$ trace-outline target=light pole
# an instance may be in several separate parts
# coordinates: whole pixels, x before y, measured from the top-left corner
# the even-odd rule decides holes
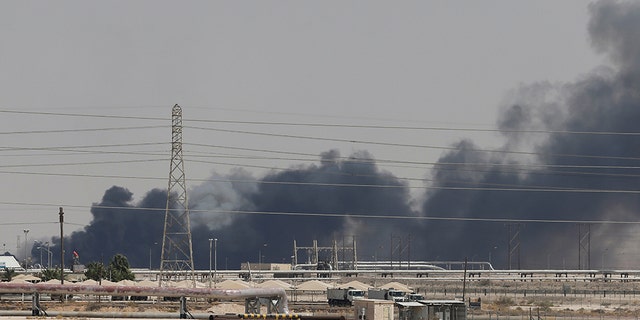
[[[64,214],[63,209],[61,206],[59,209],[60,236],[60,261],[61,269],[60,267],[61,272],[60,273],[60,284],[63,285],[64,283],[64,234],[63,230],[64,220]],[[63,294],[63,298],[64,300],[64,296]]]
[[[42,243],[41,241],[35,240],[37,241],[33,241],[38,244],[37,250],[38,248],[40,251],[40,264],[43,270],[45,268],[51,269],[50,262],[51,264],[51,252],[49,249],[49,242]],[[47,264],[44,264],[42,257],[42,250],[45,250],[47,253]]]
[[[149,253],[149,270],[152,270],[152,249],[153,249],[156,244],[157,246],[157,242],[154,242],[153,246],[150,246]]]
[[[212,286],[211,284],[212,282],[212,246],[213,238],[210,238],[208,239],[209,243],[209,288],[213,287]]]
[[[259,252],[259,259],[258,263],[259,267],[259,270],[262,270],[263,257],[262,254],[262,248],[265,247],[265,248],[267,247],[267,243],[265,243],[260,247]]]
[[[492,263],[492,251],[498,248],[499,247],[495,246],[489,251],[489,258],[488,256],[489,263],[491,266],[491,268],[493,268]]]
[[[374,269],[378,270],[378,250],[382,251],[383,247],[382,245],[380,246],[378,246],[374,251],[374,259],[375,265]]]
[[[214,272],[215,270],[214,277],[214,287],[216,286],[217,278],[217,240],[219,239],[215,238],[214,239]]]
[[[33,241],[38,244],[37,250],[38,249],[40,253],[40,256],[39,261],[40,267],[42,270],[44,265],[42,257],[43,243],[37,240]]]
[[[25,247],[24,251],[25,255],[25,270],[29,269],[28,268],[28,261],[27,250],[28,242],[27,240],[29,229],[24,229],[23,231],[25,235]]]
[[[45,242],[47,254],[47,265],[48,269],[51,269],[51,262],[52,254],[50,250],[49,249],[49,241]]]
[[[41,244],[39,244],[37,240],[35,241],[34,242],[35,245],[37,242],[38,246],[35,248],[39,250],[40,254],[39,262],[38,262],[41,266],[42,264],[42,248]]]

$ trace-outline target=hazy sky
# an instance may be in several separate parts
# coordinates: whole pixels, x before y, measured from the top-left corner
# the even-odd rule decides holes
[[[52,2],[4,1],[0,5],[0,118],[2,142],[0,213],[0,243],[13,253],[24,238],[23,229],[29,229],[29,242],[59,234],[57,207],[65,206],[66,232],[79,229],[90,221],[89,207],[100,200],[105,190],[114,185],[128,188],[138,199],[153,188],[166,188],[169,172],[171,108],[175,103],[182,105],[184,115],[185,165],[189,187],[198,184],[214,172],[225,173],[238,166],[259,175],[270,167],[281,168],[317,160],[317,154],[336,147],[344,157],[357,150],[369,150],[375,158],[393,160],[396,164],[381,167],[403,178],[422,179],[430,169],[396,162],[434,162],[443,151],[437,148],[411,148],[403,145],[446,147],[462,137],[471,136],[482,146],[491,146],[500,138],[487,132],[357,128],[353,125],[463,128],[495,128],[496,116],[512,91],[524,84],[573,81],[608,61],[594,52],[587,37],[588,5],[585,1],[433,1],[61,1]],[[267,121],[283,125],[229,124],[194,120]],[[304,123],[327,123],[347,125],[335,128],[288,125]],[[246,159],[249,154],[278,159]],[[392,144],[397,146],[362,143],[369,141]],[[256,152],[245,149],[259,149],[281,153]],[[224,154],[244,158],[220,157]]]

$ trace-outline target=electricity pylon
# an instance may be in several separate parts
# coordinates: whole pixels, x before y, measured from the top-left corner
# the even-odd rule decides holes
[[[160,268],[160,287],[164,281],[173,278],[191,278],[195,287],[195,279],[192,243],[184,166],[182,151],[182,108],[176,104],[172,109],[172,151],[165,217]]]

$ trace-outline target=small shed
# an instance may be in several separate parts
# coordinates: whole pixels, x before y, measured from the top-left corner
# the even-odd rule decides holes
[[[417,302],[413,301],[401,302],[395,302],[399,309],[398,316],[399,320],[430,320],[434,319],[439,320],[466,320],[466,306],[464,301],[452,300],[421,300]]]
[[[408,301],[404,302],[395,302],[399,310],[398,315],[399,320],[422,320],[433,319],[428,317],[429,315],[428,311],[428,306],[425,305],[419,302],[413,301]]]
[[[420,303],[426,305],[428,309],[428,319],[451,320],[466,320],[466,305],[464,301],[456,300],[421,300]]]
[[[354,307],[354,319],[359,320],[394,320],[394,302],[389,300],[367,299],[359,299],[353,301]]]

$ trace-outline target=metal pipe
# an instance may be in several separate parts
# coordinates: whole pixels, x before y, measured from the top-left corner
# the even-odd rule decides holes
[[[124,296],[157,296],[180,297],[190,297],[212,299],[231,300],[241,298],[247,299],[258,298],[279,297],[281,309],[277,311],[284,313],[288,313],[288,301],[286,293],[283,288],[258,288],[236,289],[189,288],[161,287],[126,286],[78,285],[69,285],[42,283],[33,284],[29,283],[0,283],[0,293],[21,293],[25,294],[34,293],[61,294],[78,294]]]
[[[128,286],[110,285],[65,285],[45,283],[0,283],[0,293],[28,293],[71,294],[120,295],[159,296],[179,297],[186,296],[200,298],[213,298],[211,299],[266,297],[270,297],[274,296],[286,298],[285,290],[281,288],[263,288],[229,289],[189,288],[165,287]]]
[[[146,319],[152,318],[153,319],[174,319],[178,318],[178,313],[160,312],[102,312],[98,311],[94,312],[86,311],[47,311],[48,317],[62,317],[85,318],[105,318],[118,319],[123,318]],[[0,310],[0,317],[14,317],[21,316],[29,318],[33,318],[31,312],[32,311],[8,310]],[[197,319],[207,319],[212,313],[191,313]]]
[[[104,312],[74,311],[48,311],[48,317],[62,317],[85,318],[109,318],[116,319],[123,318],[152,319],[172,319],[177,317],[176,313],[162,312]],[[192,313],[195,319],[208,319],[227,320],[250,319],[289,319],[312,320],[344,320],[345,316],[328,314],[324,315],[316,315],[294,314],[285,317],[277,314],[233,314],[217,315],[210,313]],[[21,316],[31,318],[31,311],[9,310],[0,310],[0,317]]]

